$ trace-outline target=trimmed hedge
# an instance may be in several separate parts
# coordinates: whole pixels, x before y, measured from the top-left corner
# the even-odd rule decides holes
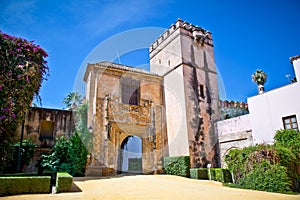
[[[163,166],[166,173],[167,174],[176,175],[185,177],[189,177],[190,175],[190,157],[188,156],[182,156],[178,157],[164,157],[163,162]]]
[[[128,158],[128,171],[133,172],[141,172],[142,170],[142,158]]]
[[[48,193],[50,192],[50,181],[51,177],[49,176],[36,176],[32,177],[0,177],[0,196],[8,195],[25,194]]]
[[[210,168],[210,170],[208,170],[210,174],[211,180],[213,180],[221,182],[226,183],[232,182],[232,177],[230,171],[228,169],[218,168]]]
[[[190,177],[194,179],[203,179],[208,180],[209,178],[208,173],[208,169],[206,168],[191,168],[190,171]]]
[[[73,181],[73,177],[69,174],[66,172],[57,172],[56,185],[56,191],[59,192],[68,192],[72,189],[71,188]]]

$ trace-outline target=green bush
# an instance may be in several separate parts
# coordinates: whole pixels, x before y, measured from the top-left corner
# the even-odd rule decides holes
[[[209,173],[210,171],[211,180],[219,181],[220,182],[227,183],[232,182],[232,179],[230,171],[228,169],[218,168],[210,168]]]
[[[141,172],[142,170],[142,158],[128,158],[128,171],[133,172]]]
[[[168,174],[176,175],[185,177],[189,177],[190,175],[190,157],[188,156],[182,156],[178,157],[164,157],[164,161],[163,164],[165,172]]]
[[[65,172],[59,172],[57,173],[56,184],[56,191],[59,192],[67,192],[71,190],[71,188],[73,181],[73,177],[69,174]]]
[[[0,177],[0,196],[8,195],[25,194],[47,193],[51,192],[50,191],[50,177],[48,176],[36,176],[34,177]]]
[[[74,176],[84,176],[84,169],[86,164],[87,158],[88,153],[77,132],[69,139],[68,139],[63,136],[57,139],[54,147],[50,155],[42,155],[42,161],[41,166],[48,170],[56,172],[67,172]]]
[[[3,167],[3,173],[13,173],[17,172],[18,162],[19,157],[18,157],[20,152],[20,169],[21,169],[25,166],[30,164],[31,158],[33,157],[36,146],[37,145],[32,142],[32,139],[27,139],[29,140],[23,140],[22,143],[22,147],[20,151],[19,152],[20,142],[15,143],[12,147],[11,150],[11,157],[9,157],[7,163],[5,167]]]
[[[294,182],[286,166],[282,166],[291,162],[295,157],[290,150],[286,148],[275,143],[275,145],[258,145],[241,149],[237,149],[231,150],[225,158],[229,169],[234,174],[235,183],[238,187],[259,190],[274,192],[290,192],[292,189],[296,191],[293,186]]]
[[[208,180],[209,178],[208,173],[208,169],[206,168],[191,168],[190,171],[190,177],[194,179],[204,179]]]
[[[273,192],[279,192],[283,193],[290,192],[291,190],[291,180],[288,176],[286,167],[282,166],[278,165],[280,164],[271,165],[268,161],[264,161],[264,162],[257,164],[256,165],[254,169],[251,173],[248,173],[245,177],[241,179],[241,183],[239,184],[243,186],[243,188]]]

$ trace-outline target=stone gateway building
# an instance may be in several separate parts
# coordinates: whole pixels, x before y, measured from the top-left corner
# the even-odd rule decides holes
[[[109,62],[101,62],[88,65],[84,77],[86,84],[86,98],[89,104],[88,119],[88,125],[93,131],[93,150],[86,171],[86,175],[111,175],[123,171],[150,173],[155,173],[162,170],[162,158],[166,156],[190,156],[191,167],[206,167],[209,163],[214,167],[219,167],[218,139],[215,133],[213,124],[219,118],[217,74],[214,59],[214,50],[211,33],[201,28],[182,21],[179,19],[150,46],[150,72],[144,70]],[[135,144],[130,148],[131,143]],[[136,152],[136,148],[141,149]]]

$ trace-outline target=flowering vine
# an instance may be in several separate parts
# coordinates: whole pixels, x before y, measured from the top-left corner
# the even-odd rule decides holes
[[[25,39],[12,36],[4,33],[0,31],[0,165],[1,165],[6,153],[4,148],[13,141],[13,138],[17,135],[16,131],[20,122],[24,119],[26,112],[30,105],[35,95],[38,95],[43,80],[45,80],[49,74],[49,69],[47,65],[47,61],[44,59],[49,55],[38,45],[34,44],[34,41],[29,41]]]

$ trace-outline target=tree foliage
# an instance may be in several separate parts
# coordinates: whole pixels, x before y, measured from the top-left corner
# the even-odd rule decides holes
[[[20,142],[15,143],[11,148],[11,151],[12,153],[8,159],[8,161],[5,167],[3,172],[6,173],[13,173],[17,172],[18,159],[19,153],[19,149],[20,151],[20,165],[22,169],[25,166],[30,164],[31,158],[33,157],[35,150],[36,146],[37,145],[32,142],[32,139],[27,139],[29,140],[23,140],[22,143],[22,147],[20,150]]]
[[[299,175],[297,173],[297,167],[299,167],[300,141],[300,134],[298,131],[290,130],[280,130],[276,132],[275,137],[274,136],[275,141],[274,145],[266,145],[262,144],[241,149],[234,149],[229,152],[225,159],[229,169],[233,174],[235,182],[238,186],[245,188],[276,192],[280,192],[299,191],[299,184],[297,179]]]
[[[73,176],[79,176],[84,175],[84,169],[86,164],[86,160],[88,152],[83,144],[80,139],[79,135],[76,133],[69,139],[68,139],[63,136],[59,138],[56,138],[56,142],[51,154],[42,156],[42,161],[41,166],[48,170],[54,171],[57,172],[67,172],[71,174]]]
[[[86,147],[89,152],[91,152],[93,147],[93,140],[92,142],[93,137],[93,133],[89,131],[87,126],[88,112],[88,106],[87,102],[77,106],[75,110],[76,116],[75,121],[76,119],[76,128],[77,132],[81,139],[83,143]]]
[[[255,74],[252,74],[252,80],[258,85],[264,85],[267,80],[267,74],[261,70],[257,70],[253,73]]]
[[[62,103],[66,105],[69,110],[73,110],[74,109],[79,105],[82,103],[82,97],[79,93],[75,92],[71,92],[64,98]]]
[[[33,99],[34,95],[38,95],[42,82],[47,77],[48,73],[47,61],[44,60],[48,55],[39,45],[35,45],[33,41],[29,41],[0,32],[0,166],[4,166],[7,161],[7,156],[10,152],[10,147],[14,139],[18,125],[24,119],[25,114]]]

